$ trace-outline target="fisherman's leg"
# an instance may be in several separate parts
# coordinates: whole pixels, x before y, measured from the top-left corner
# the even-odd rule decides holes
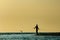
[[[38,35],[38,30],[36,30],[36,34]]]

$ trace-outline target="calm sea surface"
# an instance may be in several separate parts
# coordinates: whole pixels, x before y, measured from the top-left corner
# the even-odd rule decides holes
[[[33,34],[12,34],[10,35],[0,35],[0,40],[60,40],[60,36],[37,36]]]

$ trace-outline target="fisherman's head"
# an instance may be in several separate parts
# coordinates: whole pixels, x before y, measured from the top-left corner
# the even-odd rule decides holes
[[[38,24],[35,25],[38,26]]]

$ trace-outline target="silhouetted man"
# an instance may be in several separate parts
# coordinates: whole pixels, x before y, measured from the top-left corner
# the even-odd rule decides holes
[[[37,23],[36,26],[33,28],[36,29],[36,35],[38,35],[38,28],[39,30],[38,25]]]

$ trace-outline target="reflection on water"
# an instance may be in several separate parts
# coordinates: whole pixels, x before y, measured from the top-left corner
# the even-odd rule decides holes
[[[60,40],[60,36],[37,36],[33,34],[14,34],[12,35],[0,35],[0,40]]]

